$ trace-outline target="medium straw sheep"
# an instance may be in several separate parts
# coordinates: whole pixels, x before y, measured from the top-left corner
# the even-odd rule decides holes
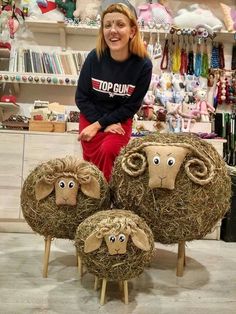
[[[131,209],[143,218],[152,229],[156,241],[166,244],[176,243],[182,240],[200,239],[208,233],[219,219],[223,217],[229,208],[231,192],[231,181],[224,161],[212,145],[194,135],[174,134],[160,134],[132,140],[121,152],[115,163],[112,176],[111,188],[117,207]]]
[[[151,135],[132,140],[121,152],[116,160],[113,170],[111,184],[112,197],[116,207],[121,208],[131,209],[141,217],[143,217],[152,230],[155,240],[164,244],[178,243],[203,238],[224,215],[230,206],[231,182],[225,163],[216,150],[212,145],[192,134],[168,134]]]
[[[54,237],[57,238],[74,239],[77,226],[87,217],[99,210],[107,208],[110,204],[110,198],[109,187],[101,171],[97,167],[90,163],[83,161],[71,156],[63,158],[52,159],[39,165],[29,174],[24,183],[21,195],[21,206],[25,219],[34,231],[50,239]]]
[[[75,239],[75,245],[82,261],[86,266],[88,270],[98,278],[103,278],[103,283],[102,294],[105,294],[104,288],[107,280],[125,281],[124,282],[137,276],[143,272],[144,266],[149,263],[153,253],[154,247],[154,239],[151,231],[143,219],[130,211],[114,209],[97,212],[83,221],[77,228]],[[105,303],[101,296],[101,304]]]

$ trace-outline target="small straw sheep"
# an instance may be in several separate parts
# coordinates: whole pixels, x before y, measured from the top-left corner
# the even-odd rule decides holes
[[[29,174],[24,183],[21,195],[21,206],[25,219],[34,231],[44,236],[50,241],[52,237],[70,239],[73,241],[77,227],[85,218],[99,210],[107,208],[110,204],[110,196],[109,187],[101,171],[97,167],[90,163],[83,161],[71,156],[63,158],[58,158],[50,160],[39,165]],[[50,243],[47,248],[50,250]]]
[[[104,302],[104,298],[106,282],[108,280],[124,281],[125,286],[128,280],[137,276],[143,272],[144,266],[150,262],[154,249],[154,239],[151,231],[143,219],[130,211],[114,209],[97,212],[83,221],[77,228],[75,239],[75,246],[82,261],[86,266],[88,270],[98,278],[103,279],[103,284],[101,300],[102,305]],[[127,300],[127,294],[125,299]]]
[[[132,210],[146,221],[152,230],[155,240],[164,244],[178,243],[203,238],[224,215],[230,206],[231,182],[225,163],[216,150],[212,145],[192,134],[158,134],[132,140],[121,152],[115,162],[112,175],[111,190],[115,206]]]

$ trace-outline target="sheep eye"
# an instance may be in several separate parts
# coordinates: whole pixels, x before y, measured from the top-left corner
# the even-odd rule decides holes
[[[72,181],[71,181],[68,183],[68,187],[72,189],[73,187],[74,189],[75,183]]]
[[[109,237],[109,241],[113,243],[116,241],[116,237],[114,235],[110,235]]]
[[[61,180],[60,182],[59,180],[59,186],[62,188],[66,187],[65,186],[65,182]]]
[[[155,156],[153,159],[153,163],[156,165],[159,165],[160,163],[160,157],[159,156]]]
[[[167,159],[167,165],[171,167],[172,166],[175,164],[175,158],[171,157]]]
[[[123,234],[120,234],[118,238],[118,239],[120,242],[124,242],[126,238],[127,237]]]

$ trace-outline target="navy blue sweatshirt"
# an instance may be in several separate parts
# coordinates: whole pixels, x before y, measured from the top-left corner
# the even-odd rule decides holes
[[[133,118],[134,114],[139,110],[143,99],[148,89],[150,83],[152,72],[152,64],[150,58],[141,58],[135,55],[131,55],[128,59],[123,62],[119,62],[112,59],[108,49],[99,60],[94,49],[88,55],[81,70],[75,97],[76,104],[81,112],[86,118],[91,123],[98,121],[103,128],[114,123],[123,122],[130,118]]]

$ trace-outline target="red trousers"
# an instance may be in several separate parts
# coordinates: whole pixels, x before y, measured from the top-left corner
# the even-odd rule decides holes
[[[119,154],[120,151],[123,146],[127,145],[131,137],[132,127],[132,119],[128,119],[126,122],[122,123],[122,126],[125,131],[125,135],[116,134],[108,132],[104,132],[102,131],[98,132],[94,138],[88,142],[86,141],[81,141],[83,152],[83,156],[84,160],[91,162],[97,166],[103,173],[108,182],[109,182],[111,175],[112,169],[115,159]],[[80,132],[91,123],[83,116],[85,115],[80,114],[79,127],[79,132]]]

